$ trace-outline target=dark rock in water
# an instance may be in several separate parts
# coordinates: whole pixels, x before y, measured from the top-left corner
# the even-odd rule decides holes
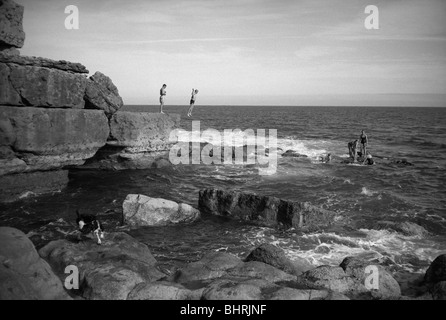
[[[292,227],[302,230],[317,230],[328,226],[333,223],[335,215],[334,213],[311,205],[305,202],[301,203],[284,200],[273,197],[261,196],[254,194],[235,191],[228,191],[212,189],[200,190],[199,197],[199,210],[208,214],[212,214],[234,218],[270,227],[284,227],[288,228]]]
[[[94,240],[76,243],[66,240],[52,241],[40,250],[39,254],[48,261],[61,278],[65,278],[64,270],[66,266],[73,265],[79,269],[80,292],[83,297],[89,299],[125,300],[133,289],[139,284],[145,282],[151,283],[166,276],[155,267],[156,261],[146,245],[137,241],[126,233],[117,232],[115,233],[106,233],[102,245],[97,245]]]
[[[0,176],[0,202],[10,202],[29,196],[60,191],[67,186],[69,179],[67,170],[62,170],[58,171],[53,171],[39,172],[16,174]]]
[[[262,244],[251,252],[246,259],[246,261],[257,261],[265,263],[270,265],[290,274],[299,275],[306,271],[311,269],[314,267],[308,261],[302,258],[295,260],[291,260],[285,256],[285,254],[282,249],[270,244],[266,243]]]
[[[308,158],[308,156],[303,154],[298,153],[295,151],[291,150],[287,150],[286,152],[282,154],[282,157],[289,157],[304,158]]]
[[[70,299],[63,286],[61,281],[53,272],[47,262],[40,258],[33,244],[24,233],[17,229],[6,227],[0,227],[0,300],[43,300]]]
[[[196,221],[200,216],[200,212],[194,208],[187,204],[181,203],[179,204],[173,201],[157,198],[153,198],[143,195],[130,194],[126,198],[123,204],[123,212],[125,224],[135,227],[144,226],[162,226],[181,223],[186,223]]]
[[[394,164],[397,164],[401,166],[413,166],[414,164],[407,161],[407,159],[398,159],[390,161]]]
[[[155,160],[153,164],[152,163],[152,168],[154,168],[158,169],[163,168],[172,167],[172,163],[167,159],[163,158],[158,158],[160,159]]]
[[[429,232],[421,226],[415,223],[409,222],[398,222],[384,221],[381,221],[377,222],[379,229],[388,229],[393,230],[402,234],[406,236],[418,236],[423,237],[429,234]]]
[[[25,39],[25,35],[22,23],[24,11],[24,7],[15,3],[14,1],[8,0],[2,0],[0,3],[0,50],[11,47],[15,47],[19,48],[23,47]]]
[[[446,281],[446,254],[441,254],[443,255],[438,256],[431,264],[426,272],[424,279],[426,283],[436,283],[442,281]]]
[[[124,104],[116,86],[115,86],[110,78],[99,72],[97,72],[88,79],[86,87],[85,96],[85,102],[86,100],[85,108],[90,109],[97,109],[104,110],[108,117],[117,112]]]
[[[340,266],[348,276],[353,277],[359,289],[359,293],[365,289],[364,285],[366,278],[370,275],[370,271],[366,272],[366,267],[373,265],[377,269],[379,278],[378,279],[378,289],[366,290],[371,292],[371,296],[375,299],[394,299],[401,296],[401,290],[399,284],[387,270],[383,266],[374,264],[369,261],[355,257],[347,257],[341,262]]]
[[[440,281],[433,285],[432,289],[431,290],[432,296],[434,299],[435,300],[446,300],[446,281]]]

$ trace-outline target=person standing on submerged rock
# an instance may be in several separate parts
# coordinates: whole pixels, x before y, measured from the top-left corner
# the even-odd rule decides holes
[[[192,112],[195,104],[196,96],[197,95],[199,91],[196,88],[195,91],[192,87],[191,101],[190,99],[190,106],[187,116],[190,117],[192,116]]]
[[[164,105],[164,101],[166,94],[166,89],[167,85],[165,84],[163,84],[162,88],[160,90],[160,113],[164,114],[163,109]]]
[[[362,132],[360,136],[360,144],[361,144],[360,148],[361,154],[363,158],[366,158],[367,154],[368,137],[367,136],[364,131],[363,129]]]

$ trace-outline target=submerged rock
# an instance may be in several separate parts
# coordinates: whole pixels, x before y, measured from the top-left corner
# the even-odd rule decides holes
[[[282,157],[287,157],[304,158],[308,158],[308,156],[303,154],[301,154],[293,150],[287,150],[286,152],[282,153]]]
[[[68,170],[61,170],[57,171],[50,171],[15,174],[0,176],[0,202],[10,202],[30,196],[60,191],[67,186],[69,181],[68,174]]]
[[[393,230],[402,234],[406,236],[416,236],[423,237],[428,235],[429,233],[426,229],[419,225],[415,223],[409,222],[404,221],[404,222],[378,221],[380,222],[377,222],[379,228],[382,229],[388,229]]]
[[[63,286],[61,281],[53,272],[47,262],[40,258],[33,244],[24,233],[17,229],[6,227],[0,227],[0,300],[45,300],[70,299]]]
[[[125,300],[130,292],[140,283],[147,282],[153,282],[166,276],[155,267],[156,261],[146,245],[139,242],[125,233],[118,232],[114,233],[106,233],[105,238],[102,245],[98,245],[93,240],[76,243],[68,240],[62,240],[52,241],[40,250],[39,254],[48,261],[55,271],[64,279],[64,269],[70,265],[76,266],[79,271],[80,294],[87,299]]]
[[[179,204],[173,201],[157,198],[153,198],[142,195],[129,194],[126,198],[123,204],[123,212],[125,224],[135,227],[136,226],[163,226],[171,224],[190,222],[197,220],[200,216],[200,212],[194,208],[187,204],[181,203]]]
[[[261,196],[254,194],[235,191],[228,191],[213,189],[200,190],[199,197],[199,210],[205,213],[225,216],[255,223],[260,225],[272,227],[284,227],[288,228],[293,227],[297,229],[308,231],[321,229],[330,225],[334,222],[335,213],[317,207],[305,202],[293,202],[273,197]]]
[[[264,243],[259,246],[250,253],[246,259],[246,261],[257,261],[265,263],[291,274],[298,275],[313,268],[312,264],[303,258],[292,260],[286,257],[282,249],[270,244]]]

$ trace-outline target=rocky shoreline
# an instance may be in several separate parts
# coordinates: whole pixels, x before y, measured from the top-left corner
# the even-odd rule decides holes
[[[304,258],[296,257],[289,259],[281,248],[267,243],[259,244],[245,257],[241,258],[223,251],[202,252],[201,259],[185,264],[182,268],[166,269],[165,263],[159,263],[147,245],[138,241],[127,233],[115,229],[107,233],[102,245],[98,245],[92,236],[79,239],[74,231],[57,240],[53,240],[45,244],[37,251],[29,237],[19,230],[7,227],[0,227],[0,238],[2,245],[0,249],[0,299],[62,299],[113,300],[442,300],[446,299],[446,253],[437,257],[423,275],[417,277],[401,286],[395,278],[388,264],[373,253],[346,257],[336,265],[326,265],[314,266]],[[243,204],[246,213],[259,209],[259,202],[246,200],[262,199],[262,203],[276,204],[286,200],[212,189],[200,191],[200,206],[208,204],[206,213],[187,205],[141,195],[128,195],[123,204],[122,224],[132,229],[148,226],[162,227],[179,223],[186,228],[204,214],[220,215],[219,209],[225,208],[224,213],[232,219],[238,219],[239,205]],[[71,287],[67,267],[76,269],[78,287]],[[269,217],[275,217],[274,210],[280,210],[278,206],[269,205]],[[215,206],[211,210],[208,203],[225,203],[225,206]],[[263,211],[258,211],[259,216],[251,215],[252,222],[256,221]],[[289,202],[288,207],[294,208],[296,204]],[[202,196],[213,193],[213,197]],[[234,204],[227,208],[228,203]]]
[[[402,288],[385,265],[375,256],[362,255],[345,258],[336,265],[313,266],[303,258],[288,259],[281,248],[266,243],[254,248],[244,259],[228,253],[216,251],[203,252],[200,260],[191,262],[177,270],[167,270],[160,265],[148,246],[126,233],[115,230],[107,233],[103,245],[99,246],[92,238],[78,239],[70,234],[61,239],[51,241],[38,250],[28,236],[18,229],[2,226],[0,230],[0,299],[53,300],[85,299],[130,300],[403,300],[411,299],[446,300],[446,255],[439,255],[426,271],[425,275]],[[164,167],[170,146],[169,133],[179,126],[179,115],[124,112],[120,110],[124,103],[111,79],[98,71],[88,78],[89,71],[82,64],[36,57],[21,57],[19,50],[26,40],[22,25],[24,8],[10,0],[0,1],[1,32],[0,37],[0,202],[13,201],[31,192],[35,195],[63,189],[67,184],[69,170],[117,170]],[[326,228],[340,220],[334,213],[308,204],[226,190],[205,189],[201,191],[197,208],[163,199],[157,199],[141,195],[129,195],[123,205],[122,222],[131,228],[191,223],[206,214],[222,216],[257,225],[276,228],[294,228],[300,232],[310,232]],[[412,235],[424,234],[426,229],[410,223],[399,224],[384,220],[379,226]],[[78,277],[70,278],[66,267],[73,267],[79,272]],[[284,156],[303,157],[295,152],[285,152]],[[77,278],[80,286],[71,288]],[[371,283],[369,276],[378,275]]]
[[[24,233],[16,229],[0,226],[0,238],[3,245],[0,251],[0,284],[0,299],[76,299],[99,300],[446,300],[446,255],[441,255],[434,260],[424,275],[411,283],[411,287],[403,291],[390,272],[375,257],[363,256],[346,257],[339,265],[313,266],[304,259],[289,260],[281,249],[271,244],[261,244],[243,259],[229,253],[216,251],[204,252],[201,259],[172,272],[161,267],[147,246],[124,232],[110,232],[100,247],[93,239],[78,240],[73,238],[51,241],[37,252],[32,243]],[[66,268],[75,266],[79,273],[79,287],[66,289],[70,273],[66,273]],[[377,270],[378,282],[374,285],[369,279],[371,270]]]

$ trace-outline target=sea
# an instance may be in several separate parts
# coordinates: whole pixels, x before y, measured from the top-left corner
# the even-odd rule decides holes
[[[274,173],[262,176],[255,165],[231,164],[182,164],[164,168],[130,171],[103,171],[77,170],[70,172],[70,181],[67,187],[55,193],[35,196],[25,196],[18,202],[0,205],[0,225],[16,227],[26,232],[38,248],[52,240],[67,237],[75,232],[75,209],[80,208],[83,212],[99,215],[104,222],[106,229],[127,232],[148,246],[166,272],[172,272],[190,262],[198,260],[208,251],[222,251],[232,253],[244,259],[260,243],[271,243],[283,249],[289,258],[303,257],[314,265],[338,265],[346,256],[361,255],[377,259],[387,266],[399,281],[424,273],[432,260],[446,252],[446,108],[413,107],[305,107],[263,106],[206,106],[196,105],[192,118],[186,117],[188,106],[164,106],[165,113],[181,115],[180,127],[186,132],[191,130],[194,122],[199,121],[201,130],[214,129],[220,132],[227,130],[265,129],[266,133],[277,130],[277,147],[284,151],[291,150],[307,157],[278,157]],[[334,212],[342,222],[322,231],[304,233],[294,229],[272,229],[217,216],[204,215],[195,223],[161,227],[144,227],[133,229],[121,225],[122,203],[128,194],[140,194],[186,203],[198,208],[199,191],[208,188],[243,191],[295,201],[309,203]],[[359,138],[362,130],[369,136],[369,150],[377,163],[372,166],[344,163],[348,156],[348,142]],[[417,223],[429,232],[422,235],[408,235],[381,226],[383,221]],[[123,111],[142,112],[158,112],[158,106],[124,106]],[[330,163],[322,163],[319,158],[331,152],[333,159]],[[413,166],[394,163],[403,158]]]

